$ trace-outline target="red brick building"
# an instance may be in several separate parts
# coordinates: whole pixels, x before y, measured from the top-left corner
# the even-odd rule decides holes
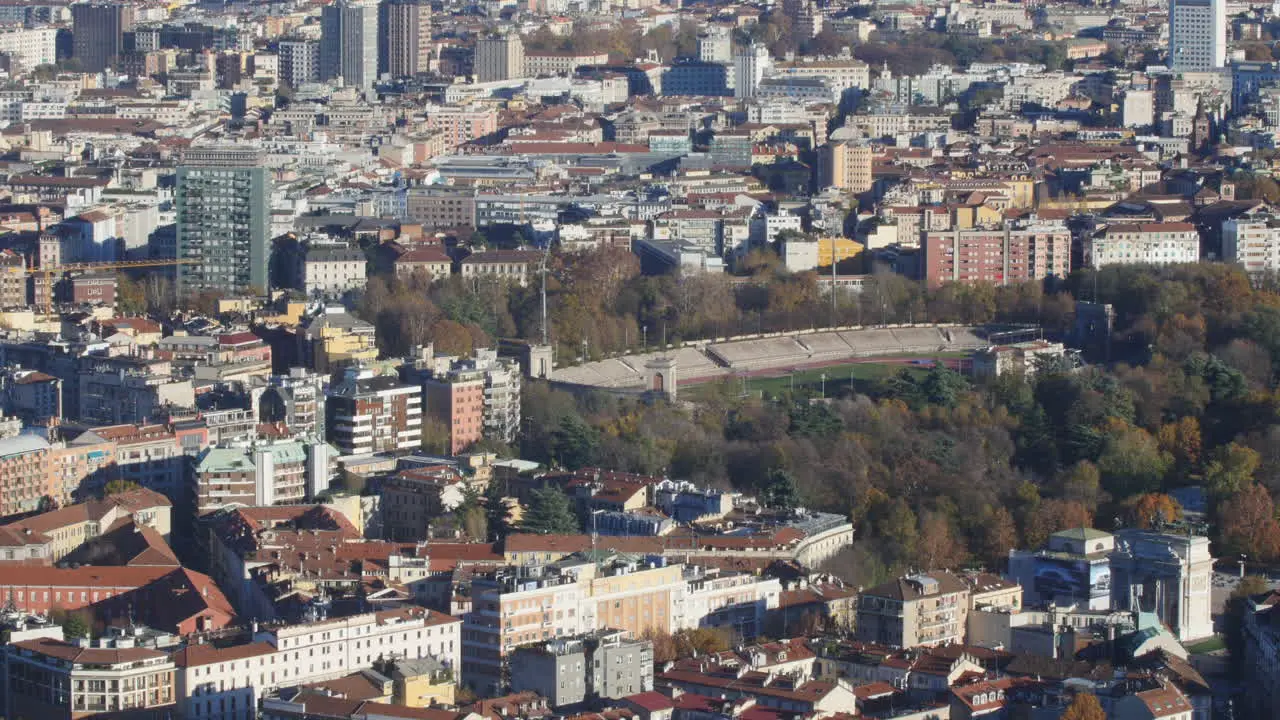
[[[70,299],[73,304],[81,304],[114,306],[116,297],[116,279],[114,275],[106,274],[88,274],[70,278],[69,283]]]
[[[71,610],[90,608],[103,623],[129,617],[153,627],[183,634],[225,627],[234,620],[234,612],[228,600],[210,577],[184,568],[168,566],[85,566],[74,568],[24,566],[20,571],[0,573],[0,597],[21,611],[34,614],[47,614],[54,609]]]
[[[985,282],[997,285],[1008,285],[1043,279],[1048,276],[1063,277],[1070,273],[1071,232],[1062,225],[1028,225],[1023,227],[981,228],[926,232],[922,245],[921,277],[931,287],[949,282],[972,283]]]

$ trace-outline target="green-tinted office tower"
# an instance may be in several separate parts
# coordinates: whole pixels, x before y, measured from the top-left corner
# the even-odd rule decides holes
[[[231,294],[267,291],[270,238],[271,187],[270,176],[258,150],[231,147],[193,148],[186,152],[177,172],[176,202],[177,222],[177,258],[199,261],[179,266],[179,297],[209,291]]]

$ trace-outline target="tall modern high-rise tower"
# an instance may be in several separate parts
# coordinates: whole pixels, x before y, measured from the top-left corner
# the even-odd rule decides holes
[[[135,16],[133,6],[116,3],[80,3],[72,6],[73,32],[73,56],[85,72],[100,72],[109,67],[122,52],[124,33],[132,29]]]
[[[380,27],[379,72],[388,74],[393,77],[405,77],[428,71],[431,7],[429,0],[384,0],[380,7]]]
[[[255,149],[230,146],[191,147],[185,154],[176,174],[177,258],[200,261],[179,266],[179,296],[206,291],[236,293],[250,290],[262,292],[267,289],[270,234],[271,184],[261,153]]]
[[[478,38],[475,49],[474,72],[476,82],[487,82],[507,80],[524,77],[524,67],[525,51],[521,37],[513,33],[499,36]]]
[[[1224,67],[1226,58],[1226,37],[1225,0],[1170,0],[1169,67],[1174,70],[1189,71],[1204,71]]]
[[[376,0],[338,0],[323,8],[321,18],[320,75],[322,80],[342,79],[345,86],[371,90],[376,80],[378,68],[379,32],[378,24],[379,8]]]
[[[746,98],[754,97],[759,83],[773,63],[766,46],[753,43],[739,48],[734,56],[735,92],[735,97]]]

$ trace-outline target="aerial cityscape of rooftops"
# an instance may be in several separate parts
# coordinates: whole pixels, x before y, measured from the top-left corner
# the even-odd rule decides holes
[[[0,720],[1280,720],[1280,1],[1151,0],[0,0]]]

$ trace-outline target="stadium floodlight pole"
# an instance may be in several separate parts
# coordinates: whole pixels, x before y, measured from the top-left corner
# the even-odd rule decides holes
[[[837,236],[833,234],[831,238],[832,244],[832,261],[831,284],[831,295],[832,325],[834,327],[838,324],[837,317],[837,300],[836,296],[837,282]]]
[[[551,247],[550,243],[548,242],[541,260],[539,271],[541,275],[541,325],[542,345],[546,346],[548,342],[547,294],[546,287],[547,261]]]

